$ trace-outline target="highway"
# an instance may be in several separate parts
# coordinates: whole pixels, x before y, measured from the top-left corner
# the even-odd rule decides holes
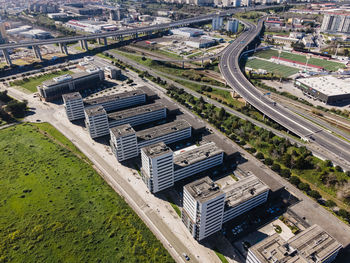
[[[250,42],[252,42],[261,31],[263,24],[263,20],[260,20],[257,25],[247,22],[246,25],[247,30],[240,35],[233,43],[226,48],[221,57],[220,64],[219,63],[220,70],[228,85],[244,98],[249,103],[264,114],[292,132],[304,139],[321,146],[327,149],[328,151],[347,163],[350,164],[350,144],[347,142],[339,138],[324,130],[317,125],[292,112],[283,106],[268,98],[248,81],[240,69],[239,62],[240,56]]]

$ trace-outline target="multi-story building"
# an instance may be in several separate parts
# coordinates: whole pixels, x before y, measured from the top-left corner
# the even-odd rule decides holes
[[[209,177],[205,177],[184,186],[183,199],[182,220],[194,238],[199,241],[213,234],[222,228],[225,198],[225,194]]]
[[[237,19],[231,19],[233,20],[228,20],[226,26],[226,31],[230,32],[235,33],[238,31],[239,23]]]
[[[85,117],[83,100],[81,94],[78,92],[72,92],[74,93],[63,94],[62,96],[67,116],[70,121],[81,119]]]
[[[132,128],[130,124],[127,124],[119,126],[110,129],[110,135],[111,137],[110,144],[113,152],[119,162],[127,160],[138,156],[139,152],[138,150],[136,133],[134,129]]]
[[[152,103],[154,104],[149,104],[125,110],[115,112],[108,114],[108,118],[109,122],[111,128],[114,127],[125,124],[129,124],[132,126],[134,126],[154,121],[165,118],[167,113],[166,108],[163,104],[159,103]]]
[[[227,186],[222,189],[226,194],[225,203],[225,208],[223,218],[223,223],[224,223],[262,204],[266,202],[268,197],[269,191],[269,187],[262,182],[254,175],[250,175],[250,176],[243,178],[229,186]]]
[[[223,24],[223,17],[218,16],[212,19],[212,30],[220,30],[222,28]]]
[[[333,261],[342,247],[343,246],[318,225],[314,225],[291,238],[287,241],[282,238],[282,236],[276,233],[273,235],[266,238],[253,246],[249,248],[246,263],[265,263],[280,262],[321,263],[329,263]]]
[[[155,193],[161,191],[170,187],[174,185],[173,158],[173,151],[162,142],[159,143],[155,144],[142,148],[141,151],[142,168],[141,171],[142,177],[147,186],[151,192]]]
[[[85,123],[87,128],[88,128],[91,138],[95,138],[110,134],[109,133],[109,126],[107,114],[105,110],[102,106],[98,105],[100,106],[93,106],[85,109]]]
[[[42,99],[46,101],[50,101],[61,98],[63,94],[81,90],[89,89],[95,87],[100,81],[104,80],[104,71],[96,68],[97,69],[89,69],[85,72],[81,72],[71,75],[68,74],[53,78],[54,79],[42,82],[42,85],[37,87],[39,93]]]
[[[174,180],[178,181],[211,168],[218,165],[222,164],[223,160],[223,150],[217,147],[214,142],[210,142],[199,146],[194,145],[184,149],[178,151],[174,153]]]
[[[186,4],[202,6],[212,6],[214,2],[214,0],[158,0],[158,2],[174,3],[181,4]]]
[[[175,120],[175,121],[150,128],[136,132],[131,126],[130,124],[127,124],[115,127],[110,129],[111,135],[111,146],[115,154],[118,161],[122,161],[138,156],[142,148],[147,146],[161,142],[168,144],[185,139],[190,138],[192,133],[192,127],[187,121],[183,120]]]
[[[350,32],[350,13],[343,12],[345,13],[326,13],[324,16],[321,27],[321,32],[334,33],[345,33],[349,34]]]
[[[226,7],[224,8],[231,7],[237,7],[241,6],[241,0],[214,0],[214,5],[218,7]]]

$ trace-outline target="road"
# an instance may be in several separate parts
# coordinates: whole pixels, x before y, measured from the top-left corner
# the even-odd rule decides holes
[[[347,163],[342,167],[350,170],[350,143],[347,142],[335,136],[297,114],[268,98],[248,81],[242,72],[239,65],[240,54],[244,51],[248,44],[253,41],[260,32],[264,21],[261,19],[257,25],[247,22],[247,30],[240,35],[232,44],[228,46],[223,54],[222,54],[219,66],[220,70],[228,85],[245,99],[249,103],[264,114],[295,134],[306,140],[310,141],[323,147],[336,156],[340,163]]]

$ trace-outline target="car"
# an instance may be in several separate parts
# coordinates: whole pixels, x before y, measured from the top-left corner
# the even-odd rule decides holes
[[[187,260],[185,261],[189,261],[190,260],[189,256],[185,253],[183,253],[183,257]]]

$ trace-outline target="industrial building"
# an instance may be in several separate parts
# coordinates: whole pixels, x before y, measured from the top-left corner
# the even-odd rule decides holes
[[[75,120],[82,119],[85,117],[83,100],[81,94],[78,92],[72,92],[74,93],[63,94],[62,96],[66,113],[69,120],[71,121]]]
[[[116,157],[118,161],[122,161],[138,156],[142,148],[159,142],[163,142],[167,144],[171,143],[185,139],[190,138],[192,133],[192,127],[187,121],[183,120],[175,120],[175,121],[150,128],[136,132],[131,126],[130,124],[121,125],[110,129],[111,137],[111,146]],[[130,139],[135,137],[135,141]]]
[[[61,98],[63,94],[95,87],[100,81],[104,80],[104,72],[99,69],[90,69],[85,72],[81,72],[74,74],[70,75],[68,74],[57,77],[47,81],[42,82],[42,85],[38,86],[37,89],[42,99],[46,101],[50,101]]]
[[[200,29],[185,27],[181,28],[179,28],[170,30],[171,33],[175,35],[177,35],[185,37],[196,37],[204,34],[204,31]]]
[[[182,221],[195,239],[199,241],[217,232],[222,228],[224,208],[225,194],[209,177],[205,177],[184,186],[183,197]]]
[[[240,22],[236,19],[231,19],[233,20],[228,20],[226,26],[226,31],[230,32],[235,33],[238,31],[239,23]]]
[[[148,173],[142,174],[143,179],[146,184],[152,193],[160,191],[172,186],[176,182],[183,179],[206,170],[218,165],[222,164],[223,160],[223,151],[216,146],[214,142],[210,142],[198,146],[194,145],[178,151],[174,152],[167,151],[165,155],[171,154],[172,168],[172,174],[169,178],[168,171],[166,171],[168,178],[172,181],[168,183],[162,182],[161,184],[157,181],[159,177],[152,177],[152,174]],[[152,148],[159,149],[162,144],[166,145],[163,142],[151,145],[144,148],[141,148],[142,161],[146,159],[145,153],[152,151]],[[159,170],[157,176],[162,176],[162,170]],[[157,158],[161,158],[161,152],[157,154]],[[147,152],[142,150],[146,148]],[[159,185],[165,186],[160,188]],[[146,171],[148,169],[143,169]]]
[[[350,14],[349,12],[337,13],[331,12],[325,14],[322,23],[321,28],[321,32],[332,33],[342,33],[349,34],[350,32]]]
[[[314,225],[291,238],[287,241],[282,238],[282,236],[276,233],[273,235],[266,238],[249,248],[246,263],[263,263],[282,262],[319,263],[317,262],[329,263],[333,261],[342,247],[343,246],[318,225]]]
[[[104,108],[100,105],[98,106],[93,106],[85,109],[85,123],[91,137],[91,138],[95,138],[103,136],[109,134],[109,126],[107,114]]]
[[[322,77],[300,78],[295,80],[295,86],[302,90],[305,93],[327,104],[339,104],[350,101],[350,78],[343,77],[329,76],[320,76]]]
[[[214,39],[202,38],[192,38],[184,43],[189,47],[198,48],[207,48],[212,46],[216,44],[216,41]]]

